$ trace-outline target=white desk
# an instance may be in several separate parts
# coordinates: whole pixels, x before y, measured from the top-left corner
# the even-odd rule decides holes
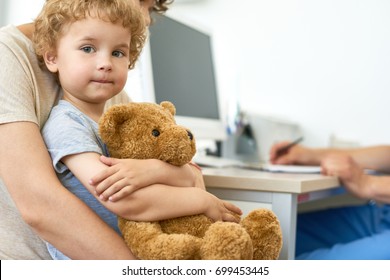
[[[294,259],[295,248],[297,210],[298,203],[318,199],[337,194],[341,192],[338,179],[335,177],[324,176],[320,174],[299,174],[277,173],[264,172],[237,168],[203,168],[204,179],[207,190],[223,200],[234,201],[237,206],[241,207],[240,203],[249,210],[248,207],[253,209],[266,207],[272,210],[277,216],[281,224],[283,236],[283,247],[280,255],[280,259]]]

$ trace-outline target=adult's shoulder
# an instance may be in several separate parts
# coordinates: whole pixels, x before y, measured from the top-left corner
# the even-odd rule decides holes
[[[31,40],[24,35],[15,25],[6,25],[8,26],[1,27],[0,30],[0,46],[7,47],[8,49],[16,51],[19,48],[23,50],[23,52],[31,52],[32,50],[32,44]]]
[[[16,26],[12,25],[8,25],[0,28],[0,52],[1,54],[0,59],[1,63],[5,68],[9,67],[13,67],[16,65],[22,65],[24,72],[30,71],[29,72],[38,70],[39,66],[35,53],[33,48],[32,41],[21,32]]]
[[[60,93],[59,87],[55,80],[53,75],[46,70],[41,68],[39,64],[30,39],[15,26],[10,25],[0,28],[0,103],[2,107],[0,111],[0,122],[32,121],[42,127],[45,122],[53,105],[57,99]]]

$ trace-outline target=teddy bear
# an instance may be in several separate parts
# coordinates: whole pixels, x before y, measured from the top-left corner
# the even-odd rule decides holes
[[[274,259],[278,258],[282,245],[282,236],[279,221],[272,211],[267,209],[258,209],[252,211],[238,223],[214,221],[202,214],[187,216],[155,222],[147,222],[131,221],[118,216],[118,224],[123,237],[126,243],[137,258],[147,260],[213,260]],[[177,166],[181,166],[190,162],[196,152],[195,136],[187,129],[176,124],[175,117],[176,109],[172,102],[164,101],[159,104],[144,102],[115,105],[108,109],[99,122],[99,133],[111,156],[117,158],[148,159],[155,158]]]

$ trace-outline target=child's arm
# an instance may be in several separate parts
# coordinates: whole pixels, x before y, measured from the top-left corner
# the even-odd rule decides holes
[[[111,201],[116,201],[124,197],[141,188],[155,184],[161,184],[180,187],[196,187],[204,188],[203,180],[198,179],[203,175],[190,165],[186,165],[179,167],[154,159],[144,160],[108,158],[102,155],[100,159],[104,164],[109,166],[91,178],[89,183],[94,186],[97,193],[101,199],[108,199]]]
[[[152,186],[138,190],[131,195],[117,202],[112,203],[116,209],[115,213],[127,219],[138,221],[155,221],[189,215],[203,214],[215,221],[219,221],[240,222],[232,213],[239,215],[242,214],[241,210],[233,204],[219,199],[207,191],[197,188],[184,188],[161,185],[152,185]],[[131,204],[131,207],[125,206]]]
[[[237,223],[237,219],[230,212],[241,214],[241,210],[237,207],[230,203],[222,201],[211,194],[199,188],[184,188],[159,184],[155,184],[146,188],[142,188],[118,201],[114,202],[103,200],[98,200],[108,209],[118,215],[128,219],[142,221],[153,221],[187,215],[198,214],[204,214],[214,220],[232,221]],[[89,185],[89,179],[94,174],[108,168],[99,159],[100,156],[96,153],[82,153],[64,157],[62,161],[91,193],[98,197],[93,186]]]

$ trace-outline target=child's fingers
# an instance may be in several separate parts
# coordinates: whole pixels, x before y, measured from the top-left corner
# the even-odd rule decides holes
[[[109,178],[118,171],[117,168],[113,167],[108,167],[94,176],[89,180],[90,185],[96,186],[96,185],[100,184],[105,180],[108,178]]]
[[[225,201],[223,201],[225,208],[231,212],[235,213],[239,215],[242,215],[242,210],[240,208],[233,204],[229,202]]]
[[[100,161],[105,164],[109,166],[112,166],[118,163],[119,162],[118,159],[104,156],[103,154],[100,158]]]
[[[127,178],[122,178],[118,180],[117,180],[111,184],[100,193],[100,198],[103,200],[109,200],[113,202],[123,198],[124,197],[129,195],[134,192],[137,188],[133,185],[130,185],[126,179]]]
[[[223,217],[222,215],[222,220],[225,222],[231,222],[238,223],[240,222],[240,218],[230,213],[224,213]]]

